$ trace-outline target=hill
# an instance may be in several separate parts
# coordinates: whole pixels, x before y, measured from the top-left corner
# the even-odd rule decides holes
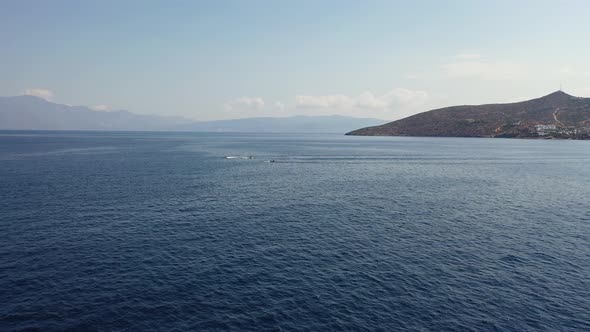
[[[324,133],[344,133],[362,126],[372,126],[384,123],[384,120],[365,118],[359,118],[340,116],[298,116],[278,118],[270,117],[198,122],[180,117],[168,117],[153,115],[144,115],[136,114],[126,111],[98,111],[82,106],[73,106],[55,103],[33,96],[24,95],[9,97],[0,97],[0,130],[81,130],[104,131],[185,131],[220,132],[279,132]]]
[[[246,132],[285,133],[289,132],[294,133],[345,133],[361,126],[372,126],[381,124],[387,122],[383,120],[370,118],[358,118],[334,115],[329,116],[296,116],[279,118],[271,117],[247,118],[243,119],[225,120],[202,122],[196,122],[185,126],[179,127],[183,130],[192,131],[223,132]]]
[[[452,137],[503,137],[526,138],[559,138],[590,139],[590,98],[582,98],[569,95],[560,90],[543,97],[516,103],[479,105],[473,106],[467,105],[442,108],[418,114],[382,125],[363,128],[347,133],[347,135],[380,136],[429,136]]]
[[[140,115],[125,111],[96,111],[84,106],[72,106],[50,102],[44,99],[32,96],[23,95],[11,97],[0,97],[0,129],[7,130],[111,130],[115,131],[122,130],[167,130],[186,122],[189,120],[179,117],[164,117],[152,115]]]

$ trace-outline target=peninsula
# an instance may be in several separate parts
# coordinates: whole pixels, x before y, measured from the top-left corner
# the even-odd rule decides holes
[[[378,136],[426,136],[449,137],[493,137],[516,138],[551,138],[574,139],[590,139],[590,98],[574,97],[562,91],[558,91],[543,97],[517,103],[455,106],[432,110],[378,126],[367,127],[350,132],[345,135]]]

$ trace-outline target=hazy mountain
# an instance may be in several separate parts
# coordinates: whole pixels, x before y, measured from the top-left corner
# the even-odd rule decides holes
[[[387,136],[436,136],[459,137],[519,137],[523,138],[546,137],[590,139],[590,98],[582,98],[569,95],[561,91],[558,91],[543,97],[523,102],[504,104],[493,104],[473,106],[456,106],[433,110],[381,125],[359,129],[348,133],[348,135]]]
[[[311,133],[345,133],[355,128],[362,126],[372,126],[384,123],[384,120],[369,118],[358,118],[334,115],[330,116],[297,116],[281,118],[264,117],[258,118],[251,118],[202,122],[195,123],[181,127],[185,130],[192,131],[227,132],[288,132]]]
[[[298,116],[283,118],[248,118],[244,119],[196,122],[185,118],[135,114],[127,111],[96,111],[84,106],[72,106],[54,103],[38,97],[24,95],[12,97],[0,97],[0,129],[9,130],[136,130],[200,131],[221,132],[296,132],[319,133],[344,133],[356,128],[364,126],[374,126],[385,122],[384,120],[338,116]]]
[[[0,97],[0,129],[25,130],[161,130],[170,129],[187,122],[187,119],[181,118],[134,114],[126,111],[96,111],[83,106],[72,106],[54,103],[37,97],[24,95],[12,97]]]

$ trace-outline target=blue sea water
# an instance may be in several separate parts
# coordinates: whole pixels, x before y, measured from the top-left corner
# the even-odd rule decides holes
[[[335,135],[43,132],[0,132],[0,331],[400,331],[590,331],[590,141],[577,141],[441,138],[350,137]]]

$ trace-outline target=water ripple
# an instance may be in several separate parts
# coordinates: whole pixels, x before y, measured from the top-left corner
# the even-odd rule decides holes
[[[112,135],[65,133],[41,135],[0,135],[0,302],[0,330],[59,331],[188,331],[432,331],[590,331],[590,216],[586,199],[590,193],[590,151],[583,141],[558,145],[553,142],[511,140],[406,138],[371,139],[350,137],[258,136],[147,133]],[[254,159],[226,159],[222,156],[250,156]],[[31,158],[6,158],[15,155],[35,155]],[[276,159],[274,165],[262,161]]]

